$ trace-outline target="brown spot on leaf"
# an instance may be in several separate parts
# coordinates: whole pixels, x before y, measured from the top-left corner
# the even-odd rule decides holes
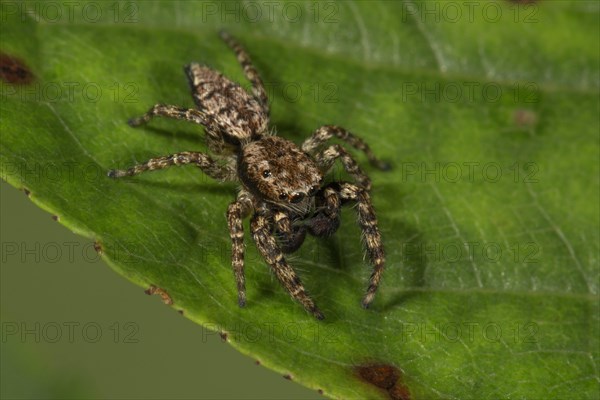
[[[53,220],[58,222],[60,220],[59,216],[55,215],[52,215],[52,218]]]
[[[228,336],[228,334],[226,332],[222,331],[220,332],[219,333],[220,337],[223,342],[227,342]]]
[[[513,121],[514,125],[520,128],[532,128],[536,126],[538,121],[538,117],[537,113],[531,110],[527,109],[516,109],[513,113]]]
[[[380,364],[375,365],[357,366],[357,372],[361,378],[371,384],[383,389],[390,389],[394,386],[400,375],[399,369],[390,365]]]
[[[261,365],[261,362],[258,360],[256,360],[255,363],[258,367],[259,366]]]
[[[323,395],[324,393],[322,389],[319,389],[317,390],[318,394]]]
[[[374,364],[367,364],[356,367],[355,370],[360,379],[365,382],[384,390],[388,393],[390,399],[395,400],[410,400],[410,393],[408,389],[402,381],[402,371],[398,368],[389,364]]]
[[[282,376],[284,377],[284,378],[291,381],[292,380],[292,376],[290,374],[286,374]]]
[[[401,383],[397,382],[395,386],[387,392],[392,400],[410,400],[410,393],[407,387]]]
[[[184,310],[180,309],[176,311],[178,312],[178,313],[182,315],[184,315]]]
[[[0,53],[0,79],[8,83],[19,85],[29,84],[33,81],[34,77],[30,69],[26,66],[24,62],[17,58],[4,53]]]
[[[95,242],[94,240],[94,244],[93,246],[95,251],[100,255],[104,254],[103,253],[103,248],[100,242],[96,240]]]
[[[30,197],[31,192],[26,188],[23,188],[23,190],[26,196],[29,197]]]
[[[150,285],[150,287],[146,290],[145,291],[146,294],[151,295],[157,294],[158,295],[162,298],[163,302],[168,305],[172,305],[173,301],[169,294],[163,289],[158,287],[154,285]]]

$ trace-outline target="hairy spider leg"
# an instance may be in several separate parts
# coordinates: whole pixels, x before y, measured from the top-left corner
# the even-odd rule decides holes
[[[371,183],[370,179],[362,170],[358,164],[348,152],[340,144],[334,144],[323,151],[315,155],[315,159],[318,165],[323,169],[325,173],[330,170],[337,159],[340,159],[345,171],[355,178],[359,185],[369,191],[371,188]]]
[[[339,196],[342,201],[346,200],[355,201],[357,205],[358,223],[362,232],[362,236],[367,255],[373,268],[368,288],[362,302],[363,308],[368,308],[373,300],[379,285],[384,268],[385,262],[385,254],[376,216],[368,191],[354,184],[344,182],[339,184]]]
[[[143,163],[135,165],[125,170],[112,169],[108,172],[108,176],[112,178],[118,178],[128,176],[133,176],[147,171],[151,171],[163,169],[176,165],[181,165],[194,164],[209,176],[215,179],[223,181],[236,180],[236,170],[234,166],[229,164],[224,165],[220,164],[204,153],[196,152],[180,152],[174,154],[153,158]]]
[[[234,52],[239,63],[242,67],[246,78],[251,82],[253,86],[252,90],[254,95],[260,102],[264,111],[268,116],[269,110],[268,97],[264,85],[260,76],[253,64],[249,55],[243,47],[239,43],[239,42],[225,31],[221,31],[220,36],[225,42]]]
[[[240,307],[245,306],[246,300],[245,275],[244,272],[244,238],[243,219],[247,217],[252,210],[252,201],[250,195],[245,191],[241,191],[238,196],[236,201],[230,203],[227,212],[227,218],[231,241],[232,241],[232,266],[237,284],[238,296],[238,303]]]
[[[324,316],[307,293],[299,277],[285,259],[283,253],[277,244],[275,238],[271,235],[272,225],[265,215],[255,214],[251,221],[251,225],[252,235],[260,252],[263,256],[273,271],[280,282],[294,299],[300,302],[307,311],[314,315],[317,319],[322,320]]]
[[[313,132],[312,136],[305,140],[301,147],[305,152],[310,153],[314,152],[316,149],[326,141],[334,137],[344,141],[351,145],[353,147],[365,153],[370,163],[377,168],[381,170],[389,170],[391,166],[387,163],[378,159],[367,144],[361,139],[342,127],[333,125],[326,125],[317,129]]]

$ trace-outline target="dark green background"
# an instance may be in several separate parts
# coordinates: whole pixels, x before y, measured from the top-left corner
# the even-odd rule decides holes
[[[90,246],[91,241],[76,235],[52,219],[50,215],[29,201],[25,194],[4,182],[0,182],[0,209],[2,254],[0,318],[4,329],[23,323],[32,330],[38,321],[40,325],[40,342],[36,344],[34,335],[27,335],[22,342],[20,334],[9,335],[1,340],[0,371],[0,395],[2,399],[21,398],[155,398],[159,399],[200,398],[322,398],[319,394],[287,380],[280,375],[254,363],[253,359],[241,354],[225,343],[213,332],[207,331],[178,314],[175,310],[163,304],[158,296],[146,296],[142,289],[123,279],[96,256]],[[87,323],[97,323],[104,331],[95,344],[82,335],[82,327]],[[21,262],[21,254],[9,255],[4,253],[15,242],[22,249],[33,249],[39,244],[39,263],[35,254],[24,254],[25,262]],[[134,322],[140,329],[130,338],[137,339],[138,343],[124,343],[125,335],[134,331],[124,328],[127,322]],[[54,338],[53,322],[61,326],[62,336],[55,344],[44,339],[43,331],[45,326],[48,340]],[[74,329],[74,341],[69,343],[68,330],[63,323],[80,322]],[[119,325],[120,337],[114,343],[114,331],[110,328],[116,321]],[[68,251],[69,245],[74,249],[72,259]],[[89,339],[95,332],[89,327]],[[55,250],[61,248],[60,257]]]

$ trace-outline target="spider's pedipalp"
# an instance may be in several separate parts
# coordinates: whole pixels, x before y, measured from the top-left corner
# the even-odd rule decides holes
[[[278,279],[292,297],[301,303],[305,309],[318,319],[321,320],[324,316],[307,293],[299,277],[285,259],[283,253],[271,233],[272,228],[271,224],[266,216],[256,213],[251,222],[252,235],[256,244],[258,249],[272,269]]]
[[[147,171],[151,171],[163,169],[177,165],[181,165],[194,164],[210,177],[222,181],[231,181],[237,179],[236,169],[234,165],[230,164],[221,165],[206,154],[198,152],[179,152],[171,155],[153,158],[143,163],[131,167],[125,170],[110,170],[107,175],[112,178],[118,178],[128,176],[133,176]]]
[[[276,211],[273,216],[274,223],[277,234],[277,239],[283,253],[289,254],[294,252],[301,246],[305,239],[307,231],[306,225],[293,225],[287,213],[283,211]]]
[[[367,144],[361,139],[342,127],[333,125],[326,125],[319,128],[313,132],[312,136],[305,140],[301,147],[303,151],[310,153],[314,152],[318,147],[328,140],[334,137],[344,141],[351,145],[353,147],[365,153],[370,163],[374,166],[382,170],[389,170],[391,166],[387,163],[378,159]]]
[[[334,182],[327,185],[318,195],[317,199],[318,203],[317,208],[317,212],[312,218],[308,220],[307,225],[309,231],[313,236],[320,237],[329,237],[335,233],[339,227],[340,223],[340,217],[341,203],[338,191],[339,189],[337,183]]]

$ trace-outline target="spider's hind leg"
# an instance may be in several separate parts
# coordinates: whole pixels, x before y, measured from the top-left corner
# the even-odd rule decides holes
[[[236,39],[224,31],[220,31],[220,36],[225,42],[234,52],[238,61],[242,67],[246,78],[252,83],[253,87],[252,91],[254,96],[261,104],[266,115],[268,115],[269,111],[268,96],[261,78],[254,66],[249,55],[246,51]]]
[[[210,122],[206,114],[196,109],[188,109],[181,107],[172,105],[156,104],[147,112],[139,117],[131,118],[128,122],[130,126],[135,127],[147,124],[150,120],[156,116],[160,116],[174,119],[190,121],[200,125],[207,126]]]

